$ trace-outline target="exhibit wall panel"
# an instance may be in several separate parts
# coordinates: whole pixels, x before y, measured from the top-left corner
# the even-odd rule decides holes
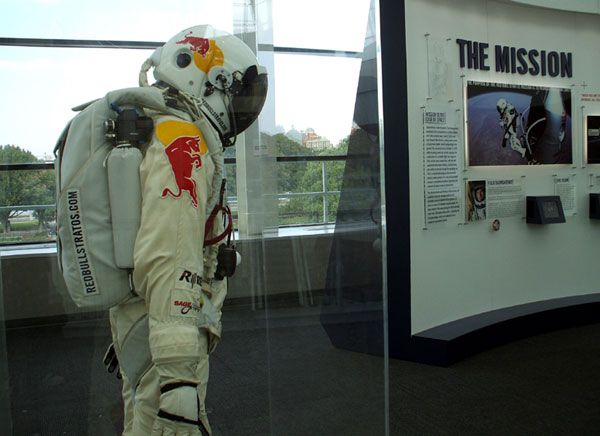
[[[600,114],[600,16],[496,1],[461,0],[450,2],[438,0],[406,1],[408,124],[409,135],[411,248],[411,319],[413,333],[483,312],[549,299],[595,293],[600,289],[597,262],[600,252],[600,222],[588,218],[588,194],[599,191],[600,165],[587,163],[585,119],[589,115]],[[525,196],[549,196],[561,194],[567,222],[561,224],[539,225],[526,223]],[[435,220],[435,196],[444,186],[432,182],[432,175],[448,177],[453,197],[452,207],[437,203],[445,212]],[[486,182],[487,214],[477,221],[472,214],[474,181]],[[500,96],[515,107],[519,123],[513,139],[509,125],[497,112]],[[455,156],[443,160],[444,169],[432,171],[441,162],[431,157],[437,146],[434,126],[442,118],[442,150],[455,150]],[[515,73],[508,64],[497,71],[496,45],[515,63]],[[472,96],[477,86],[490,87],[487,103],[467,98],[467,90]],[[516,52],[525,48],[521,62]],[[491,228],[497,218],[500,230]],[[443,114],[436,121],[432,114]],[[497,202],[492,210],[492,196]]]
[[[520,3],[543,7],[570,11],[592,13],[596,13],[600,14],[600,1],[596,0],[571,0],[567,1],[561,0],[510,0],[516,3]]]

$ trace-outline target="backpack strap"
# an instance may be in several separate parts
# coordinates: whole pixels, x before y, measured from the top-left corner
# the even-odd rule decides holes
[[[214,206],[205,224],[205,230],[204,247],[216,244],[232,233],[233,229],[232,213],[229,206],[224,205],[224,196],[226,183],[226,179],[222,179],[218,204]],[[227,221],[223,232],[211,238],[206,238],[213,230],[215,220],[219,212],[222,212]]]
[[[205,236],[206,235],[211,231],[214,225],[214,221],[218,213],[222,211],[227,218],[227,224],[223,232],[212,238],[206,239],[206,236],[204,242],[204,247],[216,244],[225,238],[231,233],[233,229],[232,216],[229,206],[224,206],[220,204],[216,204],[214,208],[206,222],[205,226]]]

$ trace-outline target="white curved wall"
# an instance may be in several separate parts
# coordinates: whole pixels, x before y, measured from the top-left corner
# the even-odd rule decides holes
[[[567,11],[586,13],[591,13],[600,14],[600,0],[508,0],[515,3],[519,3],[523,4]]]
[[[600,176],[600,165],[586,165],[583,160],[583,116],[591,113],[600,114],[600,102],[581,102],[581,93],[600,92],[600,16],[555,10],[499,1],[461,0],[406,0],[409,134],[411,241],[411,304],[413,333],[438,325],[487,311],[542,300],[600,292],[600,223],[588,220],[587,193],[600,190],[589,186],[590,175]],[[455,101],[437,99],[463,115],[463,85],[467,80],[568,88],[572,89],[572,108],[574,164],[560,166],[462,167],[460,176],[470,180],[508,178],[523,180],[525,195],[554,195],[554,176],[575,176],[576,185],[577,215],[567,217],[567,223],[544,226],[527,225],[521,217],[503,219],[500,232],[491,232],[489,224],[447,225],[424,230],[423,159],[423,127],[421,107],[428,103],[428,54],[425,34],[446,46],[449,97]],[[489,43],[492,58],[494,44],[573,52],[573,78],[510,74],[460,68],[457,38]],[[563,2],[575,7],[583,2]],[[546,5],[563,3],[546,1]]]

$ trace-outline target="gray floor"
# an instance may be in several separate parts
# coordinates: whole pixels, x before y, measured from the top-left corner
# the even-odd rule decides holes
[[[231,307],[224,315],[226,330],[224,338],[212,359],[208,403],[210,418],[216,434],[229,436],[278,435],[383,435],[385,430],[384,365],[380,357],[345,351],[332,347],[313,310],[297,309],[271,309],[267,319],[264,312]],[[395,360],[389,363],[390,435],[588,435],[600,434],[600,325],[591,325],[532,337],[479,354],[447,368],[442,368]],[[7,332],[13,435],[117,435],[122,422],[118,380],[105,373],[100,363],[103,352],[110,341],[107,320],[101,319],[22,328],[11,328]]]
[[[477,355],[456,364],[449,368],[440,368],[393,360],[390,365],[390,412],[391,434],[398,435],[406,434],[499,435],[599,435],[600,429],[600,324],[567,329],[524,339]]]

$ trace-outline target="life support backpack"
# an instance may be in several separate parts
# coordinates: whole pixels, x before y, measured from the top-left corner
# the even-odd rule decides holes
[[[134,242],[140,225],[141,205],[141,193],[139,167],[143,157],[138,146],[146,141],[153,131],[152,120],[145,116],[145,110],[154,110],[163,113],[175,113],[166,103],[163,92],[155,87],[141,87],[112,91],[102,98],[75,108],[79,113],[68,124],[60,136],[54,151],[55,156],[57,223],[57,240],[58,262],[71,298],[77,306],[99,310],[110,308],[131,297],[134,292],[132,279]],[[212,210],[223,210],[224,206],[220,200]],[[226,232],[231,233],[231,226],[227,225]]]

